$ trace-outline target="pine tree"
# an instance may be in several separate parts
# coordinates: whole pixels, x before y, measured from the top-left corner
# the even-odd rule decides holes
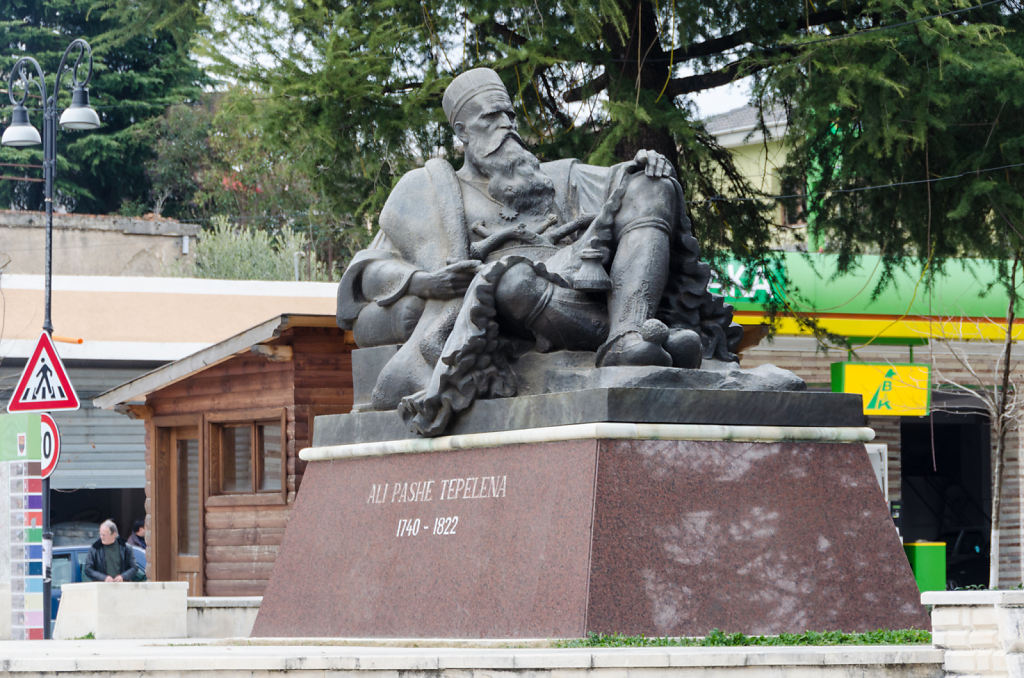
[[[85,133],[58,131],[57,203],[76,212],[108,213],[124,209],[142,209],[151,188],[143,165],[153,154],[153,135],[140,132],[142,122],[161,115],[169,104],[192,101],[197,97],[206,78],[189,54],[188,36],[180,35],[178,43],[168,32],[141,31],[129,34],[127,21],[93,6],[92,0],[13,0],[0,18],[0,43],[5,47],[0,66],[4,79],[19,56],[34,56],[47,76],[48,95],[53,90],[54,76],[64,50],[73,38],[84,37],[93,48],[94,72],[90,87],[90,101],[101,117],[102,128]],[[42,184],[3,180],[0,184],[0,205],[26,209],[43,209]],[[41,164],[42,147],[24,150],[0,150],[0,162]],[[33,124],[42,129],[41,102],[32,98],[30,106]],[[68,76],[64,75],[58,107],[69,105]],[[39,169],[23,169],[25,176],[41,176]],[[10,107],[4,107],[5,121],[9,120]]]
[[[826,39],[808,40],[800,60],[781,62],[761,84],[760,93],[788,105],[791,123],[789,176],[796,181],[808,180],[808,208],[813,217],[812,237],[819,246],[838,252],[844,267],[865,251],[880,252],[889,265],[911,256],[927,263],[934,274],[946,259],[971,255],[1011,261],[1024,244],[1024,22],[1018,3],[878,2],[871,6],[886,9],[887,21]]]
[[[699,121],[690,95],[753,75],[760,109],[782,104],[791,116],[789,183],[810,181],[814,243],[838,250],[845,266],[863,249],[879,251],[890,265],[908,256],[923,256],[936,271],[948,256],[998,252],[1020,211],[1016,156],[1022,137],[1020,4],[1018,0],[671,0],[592,0],[540,3],[524,0],[319,0],[255,0],[239,6],[229,0],[180,3],[160,0],[150,12],[176,17],[181,26],[200,26],[200,8],[216,19],[204,43],[223,75],[253,88],[253,102],[246,113],[259,123],[267,148],[309,175],[323,210],[370,221],[399,176],[433,154],[455,155],[450,131],[440,112],[440,96],[453,75],[480,64],[496,67],[516,99],[521,127],[543,159],[571,156],[602,164],[627,159],[641,146],[662,152],[678,165],[697,233],[709,253],[729,250],[743,257],[764,258],[772,245],[772,202],[755,190]],[[123,14],[139,17],[129,0],[109,0]],[[908,184],[966,173],[959,181]],[[838,192],[901,183],[891,190]],[[970,173],[1007,165],[1003,172]]]
[[[259,0],[239,10],[230,2],[213,3],[222,28],[208,43],[219,46],[220,69],[255,89],[266,141],[307,169],[331,211],[372,217],[399,175],[432,154],[454,154],[450,132],[439,110],[442,90],[454,75],[476,65],[495,66],[515,96],[522,129],[543,159],[571,156],[602,164],[627,159],[640,147],[657,149],[678,165],[698,235],[709,252],[729,250],[744,257],[764,257],[772,246],[772,203],[757,193],[699,121],[691,95],[751,75],[757,80],[757,106],[784,105],[795,119],[791,177],[803,182],[810,171],[822,198],[811,196],[819,235],[842,253],[845,265],[855,251],[872,246],[892,261],[925,251],[917,229],[931,204],[931,233],[949,218],[963,225],[990,197],[993,174],[970,186],[949,184],[949,205],[934,203],[939,186],[931,186],[931,203],[905,199],[906,192],[873,192],[842,198],[828,192],[848,181],[888,184],[907,179],[913,154],[918,178],[923,178],[926,148],[931,176],[983,167],[1018,134],[1007,126],[1020,121],[1019,41],[1013,31],[1020,17],[1016,1],[985,1],[979,10],[963,0],[830,0],[812,4],[802,0],[610,0],[540,3],[517,0],[410,1],[406,0]],[[956,252],[980,252],[970,228],[927,250],[934,266]],[[985,133],[1001,109],[1000,125]]]

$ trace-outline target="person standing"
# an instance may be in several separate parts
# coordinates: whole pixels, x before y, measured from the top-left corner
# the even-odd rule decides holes
[[[137,566],[132,548],[122,539],[118,535],[118,528],[112,520],[108,519],[101,524],[99,530],[99,539],[93,543],[88,554],[84,570],[86,576],[93,581],[110,582],[131,581],[134,577]]]
[[[147,548],[146,541],[146,529],[144,519],[137,519],[132,526],[132,534],[128,537],[127,542],[130,546],[134,546],[144,550]]]

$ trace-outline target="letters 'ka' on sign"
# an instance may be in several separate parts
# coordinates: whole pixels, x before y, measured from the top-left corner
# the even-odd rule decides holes
[[[66,371],[56,352],[50,336],[43,331],[32,354],[26,365],[7,407],[8,412],[28,412],[62,410],[77,410],[80,404]]]
[[[864,414],[869,415],[922,416],[929,412],[930,402],[930,369],[928,364],[902,363],[856,363],[840,362],[831,364],[832,392],[860,393],[863,398]]]

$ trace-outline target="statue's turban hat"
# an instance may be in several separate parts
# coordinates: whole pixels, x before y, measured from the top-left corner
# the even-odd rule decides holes
[[[472,98],[489,91],[499,92],[508,97],[508,92],[497,73],[489,68],[477,68],[465,72],[455,78],[445,90],[442,101],[442,108],[450,124],[454,123],[462,109]]]

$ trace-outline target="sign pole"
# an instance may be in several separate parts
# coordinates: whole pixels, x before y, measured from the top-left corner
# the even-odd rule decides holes
[[[52,272],[52,251],[53,187],[56,151],[56,88],[51,98],[46,101],[44,112],[44,198],[46,214],[45,229],[45,256],[44,273],[45,301],[43,331],[52,338],[53,328],[51,314]],[[50,480],[48,476],[42,479],[41,489],[42,493],[43,567],[43,597],[44,639],[52,639],[51,617],[52,613],[52,554],[53,536],[50,523]]]
[[[43,569],[44,573],[43,586],[43,616],[44,622],[43,629],[44,633],[43,639],[52,639],[52,627],[51,623],[52,609],[52,558],[53,536],[50,526],[50,480],[48,476],[42,480],[41,486],[42,498],[43,535]]]
[[[44,567],[43,594],[44,639],[50,639],[52,635],[50,620],[52,613],[52,558],[53,534],[50,528],[50,477],[55,469],[59,459],[60,449],[60,436],[56,424],[51,415],[44,412],[41,416],[41,475],[43,547],[43,563]]]
[[[52,98],[46,100],[44,111],[44,198],[46,214],[45,229],[45,256],[44,273],[45,301],[43,331],[52,338],[53,328],[51,314],[52,272],[52,249],[53,191],[56,151],[56,99],[57,89],[55,88]],[[50,481],[48,476],[41,482],[42,502],[43,557],[43,597],[44,639],[52,639],[51,617],[52,613],[52,554],[53,536],[50,523]]]
[[[45,253],[44,276],[45,298],[43,331],[52,338],[53,328],[51,314],[52,276],[52,237],[53,189],[56,149],[56,88],[52,97],[46,101],[44,112],[44,198],[46,214],[45,229]],[[50,481],[48,476],[41,482],[42,502],[43,557],[43,597],[44,639],[52,639],[51,617],[52,613],[52,554],[53,536],[50,523]]]

